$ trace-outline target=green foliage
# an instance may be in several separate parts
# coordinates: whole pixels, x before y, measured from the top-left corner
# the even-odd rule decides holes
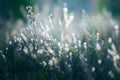
[[[73,47],[75,45],[70,45],[70,49],[68,52],[62,51],[62,55],[58,57],[60,49],[56,43],[52,43],[51,41],[47,41],[51,48],[55,51],[55,55],[52,55],[48,50],[45,44],[38,44],[41,49],[44,45],[45,52],[44,50],[43,54],[37,55],[37,58],[34,58],[30,55],[35,54],[37,54],[37,50],[29,51],[27,55],[23,50],[23,49],[25,45],[29,50],[29,46],[27,46],[29,44],[23,43],[15,42],[12,44],[6,45],[7,48],[8,46],[8,50],[4,49],[3,50],[2,54],[6,57],[4,58],[1,54],[0,57],[0,71],[1,71],[0,75],[0,79],[7,80],[48,80],[56,80],[54,79],[61,80],[80,80],[78,79],[85,80],[89,80],[87,79],[93,80],[91,79],[98,80],[118,80],[120,79],[119,74],[120,74],[119,71],[117,71],[111,58],[106,57],[109,56],[111,57],[108,52],[107,53],[108,46],[111,46],[111,44],[109,44],[107,39],[104,40],[102,39],[106,44],[102,44],[100,52],[98,49],[97,51],[95,47],[88,46],[90,45],[94,45],[95,41],[93,44],[90,40],[87,41],[88,45],[87,46],[87,50],[84,49],[84,46],[78,47],[77,48]],[[49,59],[52,57],[55,57],[59,59],[59,62],[55,65],[51,66],[47,63],[49,63]],[[114,38],[112,35],[113,42],[114,42],[116,46],[119,46],[120,34],[119,36]],[[44,61],[48,64],[47,65],[42,64],[43,60]],[[110,35],[114,33],[115,32],[109,32],[108,34]],[[19,49],[19,45],[22,44],[20,51]],[[35,46],[35,42],[31,42],[33,46],[34,44]],[[100,63],[97,61],[99,60],[103,61]],[[114,77],[110,75],[111,74],[115,75],[114,76]],[[95,68],[95,72],[94,70],[92,71],[93,68]],[[82,42],[86,41],[87,40],[83,40]],[[119,49],[118,50],[119,52]],[[67,56],[69,57],[66,57]]]

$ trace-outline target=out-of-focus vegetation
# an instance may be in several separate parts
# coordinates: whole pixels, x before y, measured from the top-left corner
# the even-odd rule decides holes
[[[98,2],[99,6],[98,6],[100,11],[104,11],[102,10],[106,9],[111,13],[114,18],[115,16],[115,18],[120,20],[120,0],[98,0]]]
[[[86,6],[85,6],[81,3],[85,3],[83,4],[88,5],[89,3],[90,2],[92,3],[89,4],[93,3],[91,1],[87,1],[88,0],[82,1],[83,0],[78,0],[75,2],[71,0],[28,0],[30,1],[26,0],[4,0],[0,1],[0,38],[1,36],[0,41],[0,43],[1,45],[7,43],[10,38],[12,31],[15,27],[15,25],[18,21],[19,24],[20,20],[19,22],[20,19],[24,24],[27,21],[26,16],[27,18],[26,14],[27,16],[26,10],[26,6],[30,6],[34,7],[34,6],[38,5],[38,8],[41,9],[37,11],[43,11],[47,9],[43,7],[47,7],[45,6],[48,5],[49,12],[51,12],[53,9],[54,7],[55,9],[56,5],[61,5],[65,2],[66,2],[70,5],[68,5],[69,9],[71,9],[71,11],[75,10],[76,9],[80,9],[84,8],[86,9],[90,7]],[[77,4],[79,3],[82,5]],[[76,8],[77,7],[79,8]]]
[[[3,47],[5,43],[7,43],[11,35],[11,31],[16,27],[14,27],[15,25],[14,24],[19,20],[23,20],[23,22],[24,22],[28,21],[26,19],[26,14],[28,13],[25,12],[26,8],[26,6],[30,5],[33,6],[34,5],[34,1],[32,0],[27,1],[29,0],[1,0],[0,3],[0,48],[2,45]]]
[[[17,29],[17,21],[21,20],[24,25],[26,21],[27,22],[26,16],[27,11],[25,10],[27,6],[31,5],[32,7],[36,7],[36,3],[39,7],[41,11],[39,15],[42,15],[42,11],[46,11],[47,8],[43,8],[44,5],[46,7],[43,3],[51,2],[50,3],[49,5],[51,5],[48,9],[52,10],[53,6],[56,9],[53,11],[57,11],[56,6],[57,4],[62,5],[62,1],[68,2],[67,6],[71,11],[77,9],[77,10],[84,6],[84,3],[87,3],[86,8],[91,8],[90,10],[92,10],[92,8],[87,4],[89,4],[88,0],[75,0],[79,2],[72,3],[75,1],[73,0],[34,0],[3,0],[5,1],[0,1],[0,80],[120,80],[120,52],[120,30],[119,23],[120,7],[119,5],[120,1],[118,0],[99,0],[98,3],[99,5],[97,10],[100,10],[101,12],[105,9],[107,9],[113,15],[108,17],[108,16],[103,19],[103,23],[107,24],[103,24],[99,22],[96,18],[90,19],[87,14],[83,15],[84,19],[88,21],[87,24],[77,23],[77,27],[78,26],[82,24],[83,28],[81,26],[80,30],[82,35],[83,35],[81,41],[77,40],[76,35],[73,35],[72,43],[67,43],[61,40],[58,42],[54,39],[50,40],[47,38],[43,36],[41,36],[42,32],[44,33],[44,30],[42,30],[41,29],[41,23],[39,20],[38,22],[34,24],[35,21],[40,19],[34,18],[33,19],[34,15],[32,15],[31,22],[28,21],[29,24],[26,24],[22,29],[18,29],[17,32],[16,36],[11,36],[11,32],[15,27],[14,28],[15,25]],[[49,25],[47,21],[45,19],[46,25],[45,23],[42,25],[43,29],[48,29],[48,33],[49,32],[49,28],[50,27],[54,25]],[[58,18],[58,16],[63,16],[61,15],[55,14],[57,17],[59,24],[64,23],[61,28],[65,27],[65,23],[67,24],[64,20],[60,22]],[[52,34],[56,35],[60,35],[61,26],[59,26],[60,27],[58,31],[57,30],[53,30],[57,32]],[[57,24],[57,20],[53,16],[52,14],[50,17],[56,22],[53,24]],[[118,20],[118,21],[117,21],[111,18],[113,17]],[[71,30],[68,28],[64,28],[68,30],[64,30],[64,31]],[[67,16],[67,21],[71,18]],[[75,26],[76,29],[76,23],[74,24],[73,23],[71,24]],[[72,16],[73,19],[73,14],[67,13]],[[67,11],[66,7],[64,11]],[[44,20],[43,16],[41,16],[43,20]],[[82,5],[77,5],[80,3]],[[86,24],[88,26],[85,28]],[[56,27],[58,28],[59,27],[57,26],[53,26]],[[109,30],[104,30],[107,28]],[[68,33],[69,35],[72,33]],[[48,15],[45,16],[48,17]],[[92,20],[94,19],[95,21]],[[31,26],[33,27],[28,27]]]

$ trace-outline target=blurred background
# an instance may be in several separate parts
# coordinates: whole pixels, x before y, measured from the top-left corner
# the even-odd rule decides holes
[[[85,9],[86,10],[88,14],[95,14],[100,13],[101,15],[105,15],[103,14],[104,10],[107,10],[115,19],[119,20],[120,18],[119,19],[120,11],[120,4],[119,6],[120,0],[113,0],[115,1],[111,0],[74,0],[76,1],[72,0],[28,0],[30,1],[26,0],[1,0],[0,3],[0,45],[3,45],[1,44],[6,43],[9,39],[11,35],[10,34],[11,32],[14,28],[16,23],[18,23],[22,22],[22,24],[25,24],[27,20],[26,16],[27,14],[26,10],[26,6],[30,6],[29,5],[33,7],[33,11],[35,11],[35,10],[41,13],[42,17],[43,15],[45,16],[51,13],[51,12],[55,12],[57,10],[61,8],[63,8],[64,5],[67,4],[67,6],[70,12],[72,12],[77,15],[74,16],[78,18],[79,15],[82,9]]]
[[[79,77],[84,77],[80,79],[87,80],[94,80],[89,76],[96,76],[95,80],[106,80],[120,80],[120,79],[118,71],[120,71],[120,58],[120,53],[119,55],[120,49],[120,35],[119,31],[120,19],[120,0],[0,0],[0,80],[39,80],[39,79],[43,80],[47,80],[51,78],[50,80],[56,80],[58,79],[54,76],[56,75],[61,80],[79,80]],[[81,15],[82,11],[87,15],[88,14],[93,17],[89,19],[94,19],[94,20],[94,21],[88,19],[89,23],[86,23],[88,28],[92,26],[92,29],[86,28],[83,29],[87,29],[92,33],[90,34],[88,35],[84,34],[84,30],[83,33],[83,38],[82,43],[81,54],[82,56],[87,55],[86,59],[82,62],[77,53],[76,46],[78,47],[78,43],[74,48],[74,46],[70,47],[70,53],[73,57],[70,63],[72,65],[73,69],[72,68],[69,74],[68,69],[65,65],[64,67],[64,62],[68,61],[69,63],[69,55],[67,58],[67,54],[60,59],[60,63],[61,70],[58,69],[58,74],[57,71],[57,67],[56,69],[53,65],[53,73],[50,66],[43,67],[43,65],[39,63],[39,59],[41,60],[40,61],[44,60],[45,58],[46,62],[48,63],[43,62],[44,65],[50,64],[46,60],[49,60],[51,54],[49,56],[48,54],[46,59],[46,55],[41,55],[44,53],[49,54],[49,50],[51,52],[52,47],[53,49],[56,53],[59,53],[57,48],[54,44],[48,48],[48,52],[41,51],[35,52],[36,50],[33,49],[33,45],[31,50],[31,46],[35,42],[31,43],[33,38],[30,38],[31,42],[25,43],[20,42],[19,44],[13,43],[13,45],[11,39],[15,34],[19,35],[19,28],[23,28],[29,26],[28,20],[28,15],[27,6],[31,6],[33,10],[30,10],[36,14],[39,13],[39,17],[42,22],[42,19],[46,27],[48,16],[48,15],[52,16],[53,14],[54,18],[53,20],[57,22],[57,19],[59,22],[59,17],[64,16],[62,16],[64,12],[63,9],[65,6],[65,11],[67,11],[66,7],[68,8],[68,12],[67,16],[73,18],[74,16],[74,20],[70,26],[72,26],[72,28],[66,28],[66,32],[75,28],[75,32],[79,31],[78,36],[81,32],[82,34],[82,29],[78,30],[77,31],[77,27],[80,25],[84,27],[80,22],[82,14]],[[43,40],[39,40],[37,44],[38,48],[39,49],[43,48],[47,49],[44,45],[46,46],[47,43],[42,44]],[[96,35],[100,37],[101,38],[99,43],[101,43],[99,46],[95,41],[97,38]],[[40,58],[35,60],[34,52],[40,54]],[[93,46],[93,48],[92,49],[90,45],[89,47],[86,51],[87,41],[88,39],[88,46],[89,44]],[[30,33],[31,29],[27,31],[26,30],[27,35],[32,35],[32,33]],[[110,29],[108,28],[112,27],[108,33],[105,29]],[[87,59],[89,64],[86,65],[89,66],[85,68]],[[25,49],[19,51],[18,49],[19,47]],[[58,34],[52,33],[58,36],[60,33],[55,30]],[[115,60],[119,60],[119,61],[114,64]],[[116,65],[119,64],[117,67],[119,70],[116,70]],[[95,73],[90,72],[89,69],[95,72]],[[26,46],[27,44],[28,51],[26,51]],[[87,71],[87,68],[90,73],[90,75],[89,75]],[[78,34],[74,35],[75,34],[71,35],[74,37]],[[65,22],[62,18],[61,20],[62,22],[62,19],[64,24]],[[55,26],[59,25],[55,22]],[[96,33],[92,35],[96,29]],[[95,20],[95,18],[95,17],[99,18]],[[37,34],[35,31],[33,34]],[[76,54],[72,54],[71,52],[75,53]],[[53,57],[54,61],[56,58]],[[63,29],[64,27],[66,25],[63,25]],[[94,26],[96,28],[93,30]],[[46,75],[50,77],[47,78]],[[68,75],[72,75],[73,79],[72,77]],[[21,54],[16,54],[16,53],[20,53]],[[38,27],[42,25],[38,25]],[[20,47],[20,43],[22,46]],[[111,50],[111,46],[112,44],[112,48]],[[94,38],[96,38],[95,40],[93,39]],[[64,46],[63,43],[62,46]],[[101,28],[101,33],[100,31]],[[70,34],[69,32],[68,35]],[[41,44],[43,45],[38,45]],[[25,46],[24,48],[22,47]],[[101,64],[103,65],[98,65]],[[68,79],[66,78],[69,77]],[[112,78],[115,77],[117,78]]]

